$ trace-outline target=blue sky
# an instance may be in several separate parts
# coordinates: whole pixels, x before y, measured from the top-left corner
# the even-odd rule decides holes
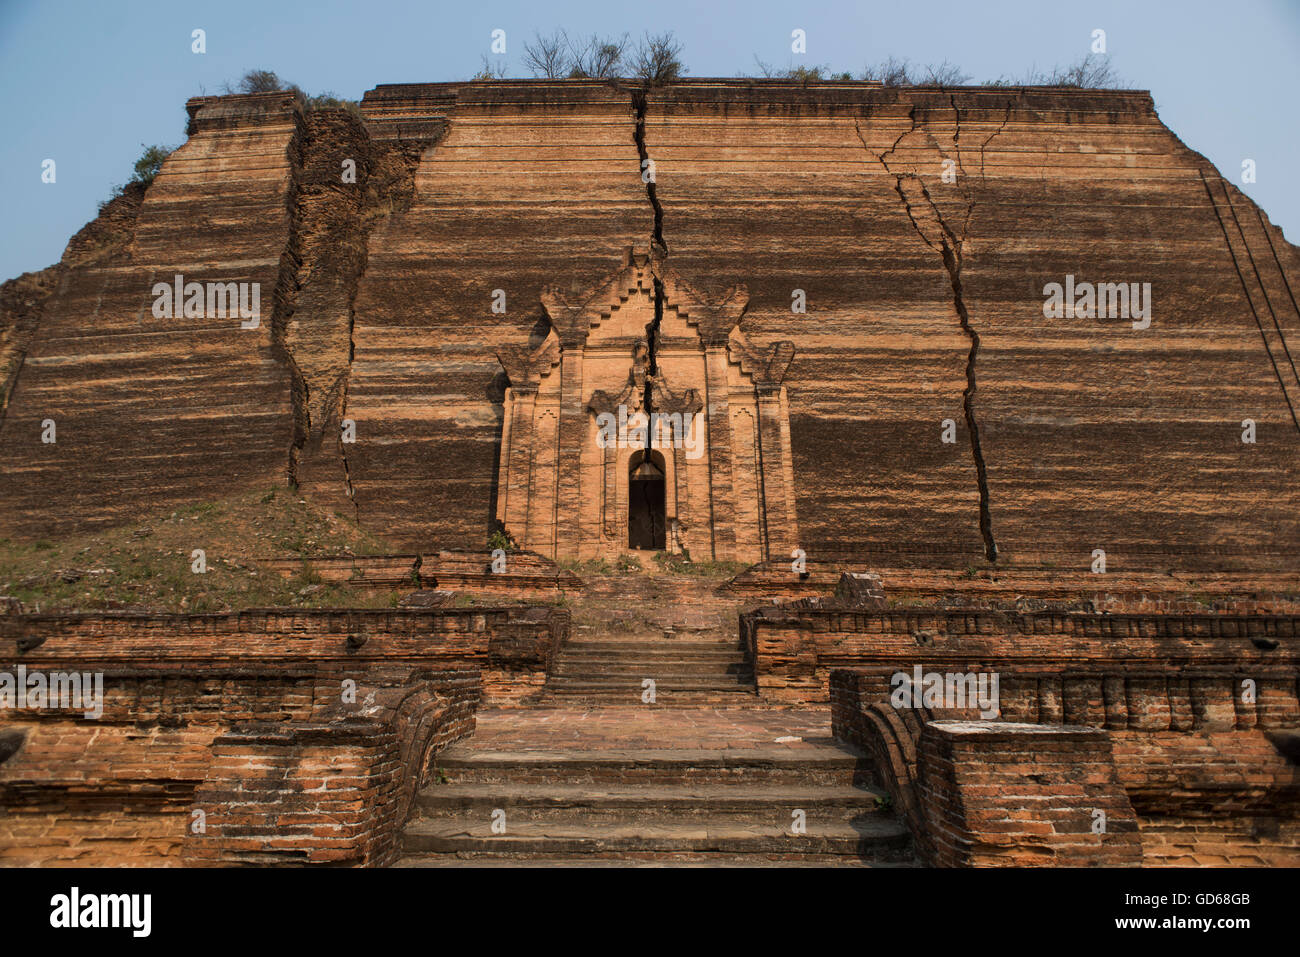
[[[1161,118],[1188,146],[1204,154],[1255,199],[1293,242],[1300,234],[1300,113],[1293,98],[1300,87],[1300,3],[1295,0],[1067,2],[1040,0],[794,3],[655,0],[614,5],[607,0],[561,3],[334,2],[282,3],[269,0],[79,2],[0,0],[0,89],[5,109],[0,161],[12,187],[0,192],[0,280],[56,262],[70,236],[96,214],[97,203],[128,177],[143,144],[182,142],[187,97],[214,92],[252,68],[272,69],[306,89],[356,99],[379,83],[462,80],[477,72],[494,28],[506,29],[510,76],[526,76],[520,53],[535,30],[611,34],[673,31],[684,46],[683,59],[692,77],[754,74],[756,56],[773,65],[824,64],[854,72],[893,55],[919,63],[953,61],[977,81],[1072,62],[1088,52],[1093,29],[1105,29],[1112,63],[1130,88],[1151,89]],[[790,33],[805,29],[809,51],[803,58],[790,54]],[[57,162],[57,183],[41,183],[41,163],[48,157]],[[1240,184],[1241,162],[1256,160],[1257,183]],[[191,31],[206,30],[207,53],[191,53]]]

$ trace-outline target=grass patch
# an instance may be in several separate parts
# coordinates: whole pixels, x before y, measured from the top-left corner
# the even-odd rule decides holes
[[[660,569],[667,573],[693,575],[704,577],[731,577],[743,571],[748,567],[747,563],[728,561],[692,561],[685,556],[661,552],[656,552],[654,558]]]
[[[313,557],[390,554],[397,549],[346,519],[304,501],[288,488],[270,488],[148,514],[125,526],[30,543],[0,540],[0,593],[17,598],[29,612],[140,610],[176,612],[221,612],[263,606],[320,607],[392,607],[400,596],[399,592],[358,590],[341,583],[326,583],[307,563]],[[304,562],[290,577],[258,566],[256,558],[283,558],[287,550]],[[193,550],[205,551],[207,572],[191,571]]]

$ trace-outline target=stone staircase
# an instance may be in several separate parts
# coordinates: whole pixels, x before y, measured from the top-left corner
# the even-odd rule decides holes
[[[398,866],[414,867],[515,865],[598,866],[714,865],[719,866],[900,866],[912,863],[910,836],[900,821],[866,782],[865,759],[847,747],[830,742],[798,750],[773,748],[650,750],[475,751],[471,743],[451,747],[437,760],[440,780],[421,792],[404,833],[404,856]]]
[[[599,640],[571,641],[562,649],[541,697],[543,702],[606,704],[743,704],[752,702],[757,692],[753,670],[736,638],[720,641],[645,641]]]
[[[554,664],[540,699],[528,708],[491,710],[478,714],[476,734],[439,754],[435,782],[418,794],[403,835],[403,866],[906,866],[913,862],[910,834],[869,781],[869,760],[830,737],[829,708],[801,710],[760,706],[753,673],[737,635],[738,613],[754,603],[715,591],[725,577],[678,574],[650,569],[591,577],[571,608],[573,631]],[[646,679],[654,682],[654,702],[646,701]]]
[[[575,704],[751,704],[757,693],[753,670],[737,637],[738,615],[747,602],[715,591],[729,576],[673,574],[654,568],[651,559],[642,559],[645,570],[586,578],[586,589],[572,610],[572,636],[553,667],[541,699],[542,703]],[[649,699],[647,680],[653,682],[653,703]]]

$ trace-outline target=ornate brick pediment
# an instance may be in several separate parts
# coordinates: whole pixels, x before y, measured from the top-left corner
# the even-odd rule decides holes
[[[657,376],[648,373],[648,348],[644,339],[637,342],[633,355],[633,359],[624,388],[617,394],[601,390],[595,390],[587,404],[588,411],[596,414],[616,412],[620,407],[630,411],[640,409],[672,414],[693,415],[703,409],[703,402],[697,389],[689,388],[678,393],[668,385],[666,372],[660,371]],[[647,385],[649,389],[650,408],[646,409],[646,395]]]
[[[560,361],[561,349],[559,340],[552,331],[543,342],[534,351],[524,347],[509,345],[498,347],[496,354],[510,381],[512,387],[519,391],[536,390],[542,378],[548,374]]]
[[[750,298],[746,286],[738,284],[726,290],[720,299],[714,300],[689,283],[658,257],[627,247],[624,252],[622,267],[596,286],[578,294],[566,293],[555,285],[544,287],[539,298],[562,345],[567,349],[585,344],[593,328],[608,320],[636,295],[654,300],[656,282],[662,287],[662,308],[672,310],[695,329],[706,345],[725,345],[731,332],[738,326]]]
[[[567,349],[584,344],[593,325],[607,319],[623,304],[637,294],[653,296],[653,279],[649,254],[637,254],[629,246],[625,251],[622,267],[598,285],[578,295],[567,295],[557,286],[545,286],[541,292],[540,298],[548,318],[560,341]]]
[[[740,365],[742,371],[753,379],[756,389],[769,391],[780,387],[795,353],[795,347],[792,341],[784,340],[773,343],[764,355],[754,349],[740,331],[736,329],[732,331],[728,341],[729,354],[732,360]]]
[[[673,269],[663,266],[658,271],[658,277],[663,284],[665,308],[671,307],[690,325],[695,328],[706,345],[718,345],[726,343],[729,335],[738,325],[749,301],[747,288],[740,284],[727,289],[719,300],[710,300],[699,290],[688,283]]]
[[[721,559],[754,561],[786,554],[797,538],[789,444],[788,408],[782,383],[794,355],[794,344],[785,340],[762,348],[751,344],[738,327],[750,300],[745,286],[736,284],[716,300],[690,284],[658,256],[627,248],[618,270],[583,292],[548,286],[539,295],[552,329],[536,349],[503,346],[497,354],[511,381],[506,394],[499,468],[498,518],[523,545],[552,557],[609,555],[627,548],[662,548]]]

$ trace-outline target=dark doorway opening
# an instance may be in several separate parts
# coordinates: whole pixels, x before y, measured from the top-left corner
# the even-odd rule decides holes
[[[661,550],[665,549],[666,533],[665,476],[661,458],[655,453],[637,452],[632,456],[629,469],[628,545],[630,549]]]

